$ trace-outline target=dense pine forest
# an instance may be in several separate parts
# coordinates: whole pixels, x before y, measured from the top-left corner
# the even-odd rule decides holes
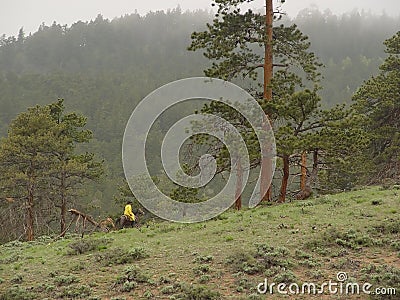
[[[70,125],[75,130],[85,123],[87,129],[93,133],[88,144],[82,140],[76,145],[76,151],[94,153],[93,162],[102,162],[103,170],[86,183],[80,193],[74,195],[72,202],[74,206],[101,217],[117,214],[121,208],[116,204],[115,199],[125,192],[124,179],[121,160],[121,144],[125,126],[130,114],[141,99],[156,88],[171,81],[187,77],[202,76],[211,63],[200,51],[188,51],[192,33],[206,30],[205,24],[212,21],[214,15],[206,11],[182,12],[179,8],[165,12],[153,12],[143,16],[135,13],[111,20],[105,19],[100,15],[88,22],[78,21],[70,26],[54,23],[50,26],[42,24],[36,32],[27,35],[22,27],[18,36],[0,36],[0,137],[6,137],[12,123],[19,114],[36,105],[45,106],[64,98],[58,107],[62,116],[75,112],[88,119]],[[380,70],[389,54],[398,55],[398,41],[383,43],[396,34],[400,20],[383,15],[379,16],[366,13],[353,12],[339,16],[333,15],[328,11],[304,10],[294,19],[283,18],[278,24],[296,24],[302,33],[309,38],[310,50],[314,52],[317,60],[322,63],[319,95],[322,107],[331,108],[338,104],[349,105],[360,99],[358,109],[363,111],[363,99],[377,95],[367,95],[372,88],[366,86],[360,89],[364,82],[384,71]],[[389,160],[396,164],[398,142],[388,153],[376,146],[372,151],[379,160],[376,164],[383,164]],[[342,180],[324,179],[331,184],[326,186],[325,192],[342,190],[348,187]],[[377,178],[396,177],[399,173],[392,174],[385,169],[387,165],[373,178],[367,178],[364,183],[376,181]],[[9,211],[10,202],[2,201],[0,205],[4,207],[0,221],[18,216]],[[49,220],[43,232],[47,233],[59,222],[57,218]],[[168,118],[164,117],[158,124],[160,132],[168,129]],[[19,237],[5,232],[0,235],[0,241]],[[392,118],[391,129],[398,127],[398,119]],[[345,180],[353,179],[359,174],[347,174]],[[389,134],[383,138],[383,144],[394,137]],[[14,122],[11,127],[15,132],[18,128],[18,122]],[[346,160],[341,168],[352,168]],[[375,120],[379,120],[380,116],[376,111]],[[268,107],[272,113],[277,107]],[[333,158],[327,158],[328,162],[333,163]],[[380,129],[377,124],[372,130]],[[71,141],[77,137],[71,136]]]

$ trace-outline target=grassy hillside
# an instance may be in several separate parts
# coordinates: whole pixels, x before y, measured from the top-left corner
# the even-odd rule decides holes
[[[263,299],[267,297],[257,294],[257,285],[266,278],[271,282],[299,283],[308,282],[320,284],[329,280],[337,282],[337,272],[347,272],[348,280],[360,283],[369,282],[375,287],[395,287],[398,295],[386,296],[381,299],[400,299],[400,190],[375,188],[321,197],[279,205],[265,206],[239,212],[229,211],[214,220],[198,224],[179,224],[163,222],[136,229],[127,229],[106,233],[96,233],[83,239],[72,236],[66,239],[56,241],[43,237],[32,243],[13,242],[0,246],[0,299],[74,299],[78,298],[91,299]],[[349,299],[348,295],[327,295],[316,295],[315,299]],[[310,299],[308,295],[297,295],[287,298],[300,299]],[[266,298],[279,299],[285,296],[276,293]],[[367,299],[367,295],[361,294],[350,299]]]

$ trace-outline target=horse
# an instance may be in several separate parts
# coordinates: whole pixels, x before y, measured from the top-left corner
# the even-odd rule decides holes
[[[135,215],[135,221],[130,221],[128,217],[124,215],[122,215],[118,218],[115,220],[115,224],[119,226],[117,227],[121,229],[123,228],[132,227],[130,228],[137,227],[138,229],[139,225],[139,221],[138,214],[143,215],[145,214],[143,210],[139,208],[137,212],[133,214]]]

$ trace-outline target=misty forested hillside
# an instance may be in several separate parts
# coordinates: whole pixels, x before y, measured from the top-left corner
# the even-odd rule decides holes
[[[360,86],[362,82],[378,72],[378,67],[386,56],[382,42],[385,39],[395,34],[398,30],[400,21],[399,18],[391,18],[386,15],[381,15],[361,14],[355,11],[351,13],[340,16],[334,15],[328,11],[322,12],[315,9],[311,10],[308,9],[301,11],[294,21],[304,33],[308,35],[311,43],[311,48],[325,65],[323,72],[324,80],[322,81],[323,91],[321,92],[324,102],[330,105],[344,102],[349,102],[354,91]]]
[[[120,150],[123,132],[128,118],[134,107],[147,93],[168,82],[185,77],[202,75],[209,63],[200,52],[187,52],[191,33],[205,28],[205,23],[211,21],[213,16],[206,11],[183,12],[177,9],[173,11],[150,13],[145,16],[133,14],[110,21],[99,15],[95,20],[88,22],[79,21],[69,27],[55,23],[50,26],[42,25],[38,31],[26,37],[22,29],[17,37],[0,36],[0,136],[5,136],[10,121],[20,112],[31,106],[53,102],[60,98],[65,99],[66,110],[78,110],[88,117],[88,128],[94,131],[94,140],[88,149],[105,159],[107,184],[100,182],[86,188],[92,207],[101,206],[105,212],[112,207],[117,184],[123,179]],[[378,70],[385,57],[383,41],[393,35],[400,21],[389,17],[355,13],[342,16],[337,16],[317,11],[303,11],[295,20],[283,22],[295,22],[303,32],[309,36],[312,49],[326,67],[323,71],[322,92],[323,102],[330,106],[337,103],[348,102],[356,88]]]
[[[206,61],[200,54],[187,51],[191,32],[203,26],[211,16],[204,12],[190,13],[182,13],[177,11],[151,13],[143,17],[135,14],[111,21],[106,20],[99,16],[93,21],[85,23],[78,22],[68,28],[55,24],[49,27],[42,25],[38,32],[26,37],[22,33],[17,37],[2,38],[0,50],[0,108],[0,135],[5,136],[9,122],[20,112],[31,106],[53,102],[59,98],[63,98],[68,110],[81,112],[88,117],[88,128],[94,131],[94,137],[89,150],[98,154],[106,161],[106,186],[103,181],[96,186],[88,187],[87,193],[93,206],[112,207],[117,184],[123,177],[120,150],[124,128],[129,116],[138,102],[151,91],[160,86],[175,79],[202,75],[202,70],[206,65]]]

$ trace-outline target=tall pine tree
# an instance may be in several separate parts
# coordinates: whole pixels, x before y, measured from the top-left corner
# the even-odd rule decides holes
[[[400,31],[384,42],[388,56],[380,67],[380,73],[363,84],[356,93],[353,98],[355,102],[355,107],[359,112],[367,117],[367,122],[365,122],[365,130],[373,136],[367,152],[369,157],[374,164],[375,168],[370,179],[373,181],[379,181],[385,178],[390,178],[400,180]]]
[[[87,179],[97,179],[102,173],[102,163],[95,160],[93,154],[89,153],[78,154],[76,148],[77,144],[90,141],[92,135],[90,131],[82,129],[86,124],[86,118],[76,113],[64,114],[63,99],[46,106],[37,106],[22,113],[11,123],[7,137],[1,140],[0,147],[0,169],[1,195],[16,201],[16,205],[21,205],[24,209],[25,231],[27,240],[33,240],[35,233],[35,219],[46,219],[50,216],[54,217],[54,209],[47,215],[40,212],[39,205],[44,205],[61,209],[59,215],[62,233],[65,229],[65,221],[68,203],[70,205],[78,189]]]
[[[299,88],[304,87],[302,78],[310,81],[312,85],[318,81],[319,74],[317,70],[320,65],[313,54],[309,49],[310,44],[305,36],[294,25],[287,27],[283,25],[273,27],[273,20],[275,16],[271,0],[265,2],[266,8],[265,15],[251,10],[241,11],[241,5],[254,1],[242,0],[216,0],[213,5],[218,5],[218,11],[212,24],[207,24],[207,30],[202,32],[194,32],[189,50],[205,49],[204,55],[212,61],[212,66],[205,71],[205,75],[230,80],[235,78],[248,79],[249,90],[262,106],[266,107],[269,102],[284,96],[280,92],[286,93],[282,87],[287,85]],[[260,163],[253,163],[252,166],[261,166],[261,188],[260,193],[270,200],[271,196],[270,192],[266,192],[269,172],[271,167],[270,161],[263,155],[255,159]],[[230,119],[236,118],[233,111],[220,105],[211,105],[204,108],[203,112],[224,115],[234,115]],[[283,69],[276,72],[273,78],[273,67],[283,67]],[[284,169],[288,169],[288,159],[283,158]],[[246,128],[241,134],[254,137]],[[259,149],[258,153],[269,153],[264,149]],[[263,80],[257,80],[261,73]],[[298,74],[303,74],[301,78]],[[239,164],[237,169],[241,169]]]

